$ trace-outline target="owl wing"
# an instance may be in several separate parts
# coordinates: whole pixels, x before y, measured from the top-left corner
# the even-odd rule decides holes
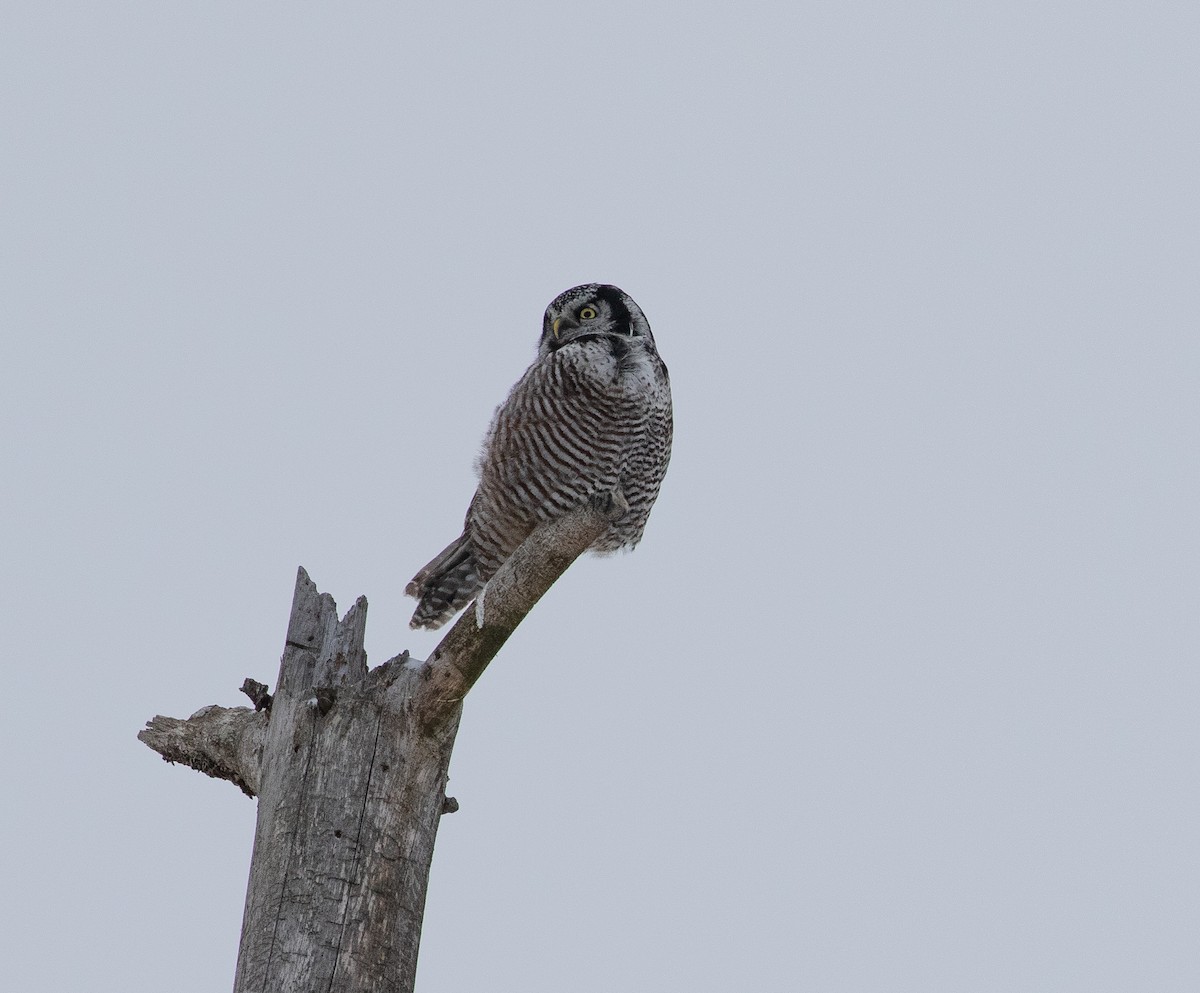
[[[655,354],[652,364],[653,374],[632,416],[639,418],[637,436],[628,446],[626,460],[621,476],[623,491],[630,506],[629,514],[614,525],[598,546],[603,550],[636,546],[656,500],[670,460],[673,437],[673,414],[669,378],[665,364]]]

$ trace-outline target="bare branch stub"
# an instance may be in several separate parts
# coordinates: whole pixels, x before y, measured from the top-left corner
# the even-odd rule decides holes
[[[227,708],[209,705],[185,720],[156,716],[138,736],[139,740],[161,755],[165,761],[183,764],[214,778],[224,779],[234,783],[249,797],[257,796],[260,786],[263,745],[267,720],[266,714],[244,708]]]
[[[254,704],[256,711],[269,710],[273,697],[268,691],[268,685],[247,677],[239,690],[248,697]]]

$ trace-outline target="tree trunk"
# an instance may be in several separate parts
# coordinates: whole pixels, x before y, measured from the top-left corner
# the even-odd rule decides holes
[[[445,796],[447,772],[463,698],[514,629],[551,584],[627,507],[619,493],[587,505],[535,531],[498,572],[425,663],[403,654],[369,671],[363,646],[367,603],[361,597],[340,622],[331,596],[320,593],[302,568],[299,572],[275,697],[250,679],[243,688],[256,703],[255,709],[206,707],[185,721],[157,716],[138,737],[165,758],[233,782],[260,801],[234,993],[350,993],[413,990],[429,871],[439,819],[458,805]]]
[[[339,624],[332,598],[320,594],[302,570],[297,582],[286,647],[265,744],[255,844],[234,991],[412,989],[429,872],[458,716],[429,729],[415,718],[414,702],[428,667],[401,656],[369,672],[362,647],[367,603],[361,598]]]

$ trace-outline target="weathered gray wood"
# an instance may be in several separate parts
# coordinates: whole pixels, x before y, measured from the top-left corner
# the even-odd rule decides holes
[[[271,709],[251,876],[247,897],[235,991],[412,989],[428,875],[456,724],[450,721],[436,734],[425,733],[410,719],[411,701],[426,668],[401,656],[368,673],[362,642],[367,604],[361,598],[340,623],[332,599],[318,592],[302,569],[298,578],[286,649]]]
[[[448,766],[464,697],[517,625],[564,570],[628,507],[618,493],[538,529],[506,563],[424,663],[403,654],[369,671],[363,645],[367,603],[361,597],[340,622],[333,598],[319,592],[303,569],[299,570],[284,653],[270,710],[206,708],[184,722],[158,717],[138,736],[166,757],[233,781],[260,800],[234,993],[339,993],[412,990],[429,872],[440,817],[457,806],[445,797]]]
[[[247,708],[228,708],[208,705],[185,720],[156,716],[137,737],[168,761],[185,764],[215,778],[225,779],[235,783],[250,797],[258,795],[263,747],[266,735],[267,715]]]

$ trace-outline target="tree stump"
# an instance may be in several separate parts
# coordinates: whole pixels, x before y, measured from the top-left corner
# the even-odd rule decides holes
[[[621,494],[606,495],[535,531],[509,559],[424,663],[403,653],[370,670],[363,647],[367,602],[361,597],[339,622],[336,605],[300,568],[275,694],[249,678],[243,688],[256,708],[205,707],[185,721],[156,716],[137,737],[165,758],[232,782],[260,801],[234,993],[339,993],[413,990],[429,871],[440,817],[458,807],[445,793],[448,767],[465,695],[518,624],[554,581],[626,508]]]

